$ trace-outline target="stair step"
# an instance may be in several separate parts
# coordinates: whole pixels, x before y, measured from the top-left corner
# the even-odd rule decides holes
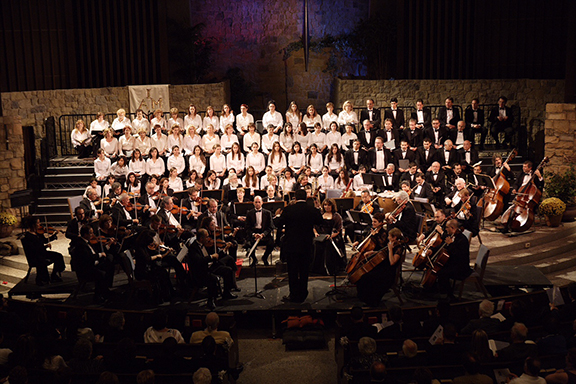
[[[494,256],[490,255],[490,264],[513,265],[532,263],[536,263],[551,257],[556,257],[561,254],[570,252],[573,256],[576,252],[576,233],[557,240],[543,244],[537,243],[538,245],[518,251]]]
[[[94,172],[94,166],[86,166],[88,165],[83,166],[78,165],[78,166],[53,167],[47,167],[45,176],[52,175],[73,175],[77,174],[88,175],[92,176]]]
[[[574,258],[574,251],[562,253],[551,257],[537,261],[538,262],[529,263],[526,265],[533,265],[537,267],[543,274],[549,274],[560,271],[569,269],[576,266],[576,258]]]
[[[61,224],[66,225],[71,219],[70,213],[67,210],[66,213],[53,213],[37,214],[33,216],[37,216],[42,219],[41,220],[42,224],[46,220],[48,223],[52,225],[57,224]]]
[[[507,254],[514,254],[518,252],[522,252],[528,249],[533,249],[537,246],[541,246],[556,241],[567,238],[575,233],[574,225],[568,224],[558,228],[550,228],[544,227],[538,228],[538,233],[521,238],[512,238],[504,242],[506,245],[496,246],[491,249],[491,254],[490,259],[493,260],[498,259],[494,256],[511,256]]]
[[[68,206],[68,196],[42,196],[37,199],[37,202],[38,206],[51,205],[64,205]]]
[[[5,281],[11,283],[17,284],[19,282],[25,277],[27,272],[27,268],[23,270],[23,269],[9,267],[4,265],[0,270],[0,283]]]
[[[560,271],[555,271],[545,275],[555,286],[562,287],[566,286],[572,283],[576,282],[576,266],[570,268],[564,269]]]
[[[80,196],[84,194],[86,187],[77,187],[73,188],[57,188],[41,189],[41,198],[48,197],[69,197]]]
[[[88,185],[92,177],[91,175],[85,174],[76,173],[74,174],[65,174],[45,175],[44,180],[46,184],[60,184],[85,183]]]
[[[69,207],[67,203],[65,204],[61,204],[41,205],[37,205],[36,212],[36,214],[55,213],[69,213]]]

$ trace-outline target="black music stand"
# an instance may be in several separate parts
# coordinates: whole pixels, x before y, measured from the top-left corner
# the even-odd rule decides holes
[[[219,189],[217,190],[202,190],[201,193],[201,197],[207,197],[210,199],[214,199],[218,201],[218,202],[222,201],[223,190]]]
[[[336,211],[339,212],[342,217],[346,216],[345,215],[344,213],[348,211],[353,210],[354,206],[354,199],[355,198],[352,197],[348,198],[337,198],[333,199],[336,205]]]
[[[413,205],[417,213],[418,212],[433,217],[435,213],[435,207],[430,203],[414,199],[416,200],[410,200]],[[429,199],[424,199],[427,200]]]
[[[245,297],[253,297],[263,299],[265,299],[264,295],[262,294],[263,290],[258,290],[257,277],[257,262],[254,262],[253,265],[254,280],[254,284],[255,288],[253,293],[246,294]],[[258,242],[255,242],[253,246],[248,250],[247,255],[248,260],[250,260],[250,256],[253,252],[254,254],[255,260],[256,258],[255,253],[257,248]]]
[[[285,202],[283,201],[277,201],[273,202],[265,202],[262,204],[262,208],[268,210],[272,212],[273,216],[278,209],[284,209],[285,205]]]
[[[384,175],[381,174],[365,173],[363,174],[362,175],[363,183],[373,185],[373,189],[376,191],[382,191],[384,190],[386,185],[384,181]]]
[[[254,190],[254,195],[253,197],[259,196],[263,198],[267,197],[267,192],[264,190]]]
[[[372,223],[372,219],[370,214],[363,212],[355,210],[349,210],[348,212],[347,210],[350,219],[355,223],[359,224],[363,226],[371,225]]]
[[[254,208],[254,206],[252,202],[246,202],[242,203],[236,202],[233,205],[234,209],[234,213],[238,216],[246,216],[246,215],[249,210]]]

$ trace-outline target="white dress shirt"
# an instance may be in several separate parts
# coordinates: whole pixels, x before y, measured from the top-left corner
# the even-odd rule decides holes
[[[177,123],[181,129],[184,129],[184,122],[182,118],[178,117],[175,119],[174,120],[171,116],[167,123],[167,130],[170,131],[171,131],[173,125]]]
[[[130,120],[126,117],[124,117],[121,121],[119,117],[118,117],[116,118],[115,118],[112,124],[112,129],[118,132],[122,132],[123,131],[125,127],[130,127],[132,130],[132,126]]]
[[[239,156],[237,155],[233,160],[233,155],[231,152],[226,155],[226,161],[228,170],[229,169],[233,168],[235,169],[237,173],[243,172],[245,168],[245,159],[243,154],[239,152]]]
[[[109,156],[111,156],[119,154],[119,146],[118,141],[117,139],[113,137],[111,141],[109,143],[105,138],[101,139],[100,148],[104,149],[105,153]]]
[[[322,124],[322,119],[320,115],[316,115],[315,117],[309,117],[306,115],[305,114],[301,122],[305,123],[308,128],[312,128],[314,127],[316,123],[318,123]]]
[[[157,158],[155,162],[152,158],[149,158],[146,162],[146,173],[149,175],[156,175],[161,177],[164,174],[165,170],[165,164],[163,159],[161,158]]]
[[[261,147],[262,151],[266,154],[270,153],[272,151],[272,147],[274,143],[275,142],[279,142],[280,140],[278,135],[274,134],[271,137],[268,133],[262,137],[262,143]]]
[[[131,160],[129,163],[129,171],[134,173],[138,175],[142,175],[146,173],[146,162],[141,159],[138,161]]]
[[[126,135],[122,135],[119,140],[119,142],[120,150],[126,152],[131,152],[134,150],[135,146],[136,140],[134,136],[130,135],[127,137]]]
[[[110,173],[111,163],[110,159],[105,157],[103,161],[99,158],[94,159],[94,171],[97,178],[103,177],[107,177]]]
[[[136,135],[140,129],[145,129],[148,136],[150,133],[150,124],[148,120],[144,117],[141,119],[135,118],[132,122],[132,134]]]
[[[197,114],[193,117],[189,116],[191,115],[186,115],[184,119],[184,126],[187,132],[190,126],[194,126],[196,128],[196,132],[199,133],[202,131],[202,120],[201,116]]]
[[[293,127],[294,128],[298,126],[300,122],[301,115],[298,113],[299,114],[295,114],[290,111],[286,112],[286,118],[287,122],[291,123]]]
[[[308,157],[308,164],[310,167],[313,173],[317,173],[321,172],[321,170],[324,164],[323,163],[323,159],[321,154],[317,152],[315,156],[311,154]]]
[[[239,133],[242,132],[247,132],[248,130],[248,124],[253,123],[254,123],[254,118],[252,117],[254,116],[249,113],[247,113],[245,117],[241,114],[241,113],[236,116],[236,128]]]
[[[213,150],[215,145],[220,144],[220,140],[218,136],[214,135],[213,137],[209,137],[209,135],[205,134],[202,138],[201,142],[201,146],[204,151],[211,151]]]
[[[201,158],[194,155],[189,156],[189,171],[194,170],[198,173],[199,176],[203,175],[206,169],[206,165],[204,163]]]
[[[90,134],[100,133],[110,126],[109,122],[106,120],[102,120],[102,122],[100,122],[96,119],[97,120],[92,121],[90,125]]]
[[[89,131],[85,130],[84,132],[80,132],[79,130],[75,129],[71,132],[71,141],[73,146],[75,147],[83,145],[88,144],[91,142],[91,136]],[[81,143],[85,140],[84,144]]]
[[[319,152],[326,144],[327,146],[326,139],[326,134],[325,134],[321,132],[317,133],[318,132],[314,132],[310,135],[309,144],[309,145],[316,144],[318,148]]]
[[[353,124],[357,126],[359,121],[356,112],[352,111],[349,114],[348,112],[344,110],[339,113],[337,121],[339,125]]]
[[[258,152],[256,155],[252,152],[251,152],[246,155],[246,168],[250,167],[250,166],[254,167],[255,170],[257,174],[261,172],[265,169],[265,159],[263,154]]]
[[[229,136],[225,134],[221,136],[220,141],[221,146],[223,151],[228,152],[230,151],[233,144],[234,143],[239,143],[238,137],[234,134],[233,134]]]
[[[168,170],[173,169],[171,168],[176,168],[178,173],[179,174],[183,173],[185,168],[185,160],[183,155],[176,156],[173,154],[168,157],[167,162],[167,166]]]
[[[274,172],[277,173],[283,170],[287,167],[287,163],[285,155],[282,152],[279,160],[277,156],[275,156],[272,160],[273,156],[271,155],[268,156],[268,165],[271,166]]]
[[[281,148],[286,152],[292,151],[291,150],[293,144],[295,140],[294,135],[293,133],[292,136],[288,135],[284,132],[279,135]]]
[[[143,139],[139,136],[138,135],[135,139],[134,149],[135,148],[140,149],[141,155],[146,156],[149,154],[149,151],[151,147],[151,138],[147,136],[143,137],[145,138]]]
[[[176,177],[175,179],[169,178],[169,186],[172,190],[176,192],[184,190],[182,181],[180,177]]]
[[[251,135],[249,132],[244,135],[243,142],[243,148],[245,153],[251,152],[251,147],[253,143],[257,143],[260,148],[261,142],[261,138],[259,133],[255,132]]]
[[[159,137],[157,134],[153,134],[151,138],[151,145],[152,147],[156,147],[160,153],[168,150],[168,141],[167,136],[163,134]]]
[[[216,132],[220,132],[220,124],[218,116],[215,115],[210,118],[209,116],[205,116],[203,120],[203,127],[204,131],[208,131],[207,130],[208,125],[213,125],[215,133]]]
[[[343,151],[346,151],[354,147],[351,143],[351,141],[357,140],[357,136],[353,131],[349,134],[345,133],[341,136],[340,145]]]
[[[288,162],[290,167],[296,172],[300,170],[305,164],[305,155],[302,153],[290,153],[288,157]]]
[[[221,154],[218,157],[215,152],[210,158],[210,169],[216,172],[217,173],[221,173],[226,171],[226,159],[225,155]]]
[[[270,111],[269,111],[264,114],[262,119],[262,123],[265,129],[271,124],[275,127],[282,127],[283,125],[283,119],[282,114],[277,111],[275,111],[273,115]]]
[[[182,135],[180,134],[176,136],[174,134],[170,134],[167,138],[167,142],[168,152],[171,153],[172,149],[175,145],[179,147],[182,152],[184,145],[184,140]]]
[[[155,118],[152,118],[150,123],[151,127],[151,130],[154,131],[154,127],[159,124],[164,132],[166,129],[166,120],[162,117],[158,118],[154,117]]]
[[[328,112],[322,116],[322,123],[323,129],[328,131],[329,129],[330,124],[333,122],[337,122],[338,120],[338,115],[334,114],[335,113],[329,114]]]
[[[186,135],[184,138],[183,145],[183,149],[185,154],[191,154],[193,153],[193,149],[198,145],[199,147],[201,144],[201,138],[200,136],[195,134],[194,137],[189,136],[191,135]]]
[[[329,131],[331,132],[326,133],[325,136],[325,144],[329,147],[331,147],[331,145],[336,144],[339,148],[341,145],[341,141],[342,137],[341,133],[337,131],[335,132]]]

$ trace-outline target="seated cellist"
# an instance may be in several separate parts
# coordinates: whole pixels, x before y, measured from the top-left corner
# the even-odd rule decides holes
[[[449,298],[453,297],[450,279],[458,280],[462,280],[468,277],[471,273],[469,251],[469,242],[465,235],[463,235],[459,221],[456,219],[452,219],[447,222],[446,228],[448,235],[445,240],[446,245],[445,249],[449,256],[448,261],[438,273],[437,279],[439,292],[442,294],[446,294]]]

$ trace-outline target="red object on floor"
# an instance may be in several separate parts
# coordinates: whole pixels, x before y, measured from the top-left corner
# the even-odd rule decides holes
[[[237,259],[236,262],[237,269],[236,274],[236,278],[238,278],[239,277],[243,262],[243,259]]]

